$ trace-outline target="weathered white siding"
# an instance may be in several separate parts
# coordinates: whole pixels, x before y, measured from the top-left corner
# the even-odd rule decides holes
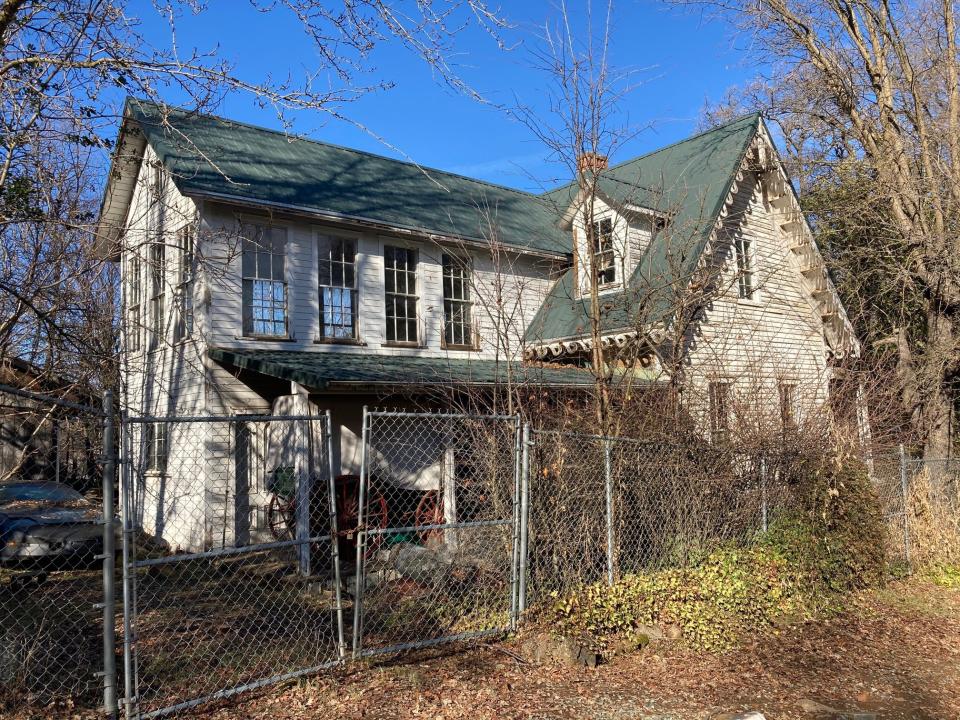
[[[780,431],[779,384],[794,385],[796,415],[800,424],[812,416],[826,399],[828,385],[827,346],[824,340],[822,321],[802,285],[802,278],[786,240],[777,227],[757,183],[745,181],[736,195],[727,220],[726,229],[718,240],[714,260],[723,264],[717,296],[696,328],[686,359],[686,396],[690,407],[701,419],[704,427],[709,427],[709,382],[731,382],[733,393],[731,428],[739,428],[748,434]],[[739,299],[737,282],[739,275],[733,253],[733,240],[738,232],[752,240],[756,291],[753,299]]]
[[[196,294],[200,280],[194,282],[194,333],[180,342],[174,342],[174,321],[181,307],[178,284],[180,260],[179,231],[196,220],[196,205],[177,191],[166,172],[161,175],[158,196],[150,186],[157,158],[147,146],[126,221],[120,260],[124,302],[122,363],[124,384],[123,399],[129,417],[181,417],[205,414],[203,316]],[[202,432],[182,424],[167,424],[166,470],[162,472],[147,468],[146,441],[151,423],[136,422],[125,427],[130,464],[129,477],[134,495],[134,511],[144,531],[163,537],[172,547],[198,548],[208,539],[203,498],[207,459]],[[153,239],[163,243],[165,260],[161,273],[164,302],[163,335],[152,342],[154,324],[150,309],[153,292],[150,246]],[[139,265],[141,295],[138,319],[130,316],[132,270]],[[140,333],[140,350],[131,349],[131,333]]]
[[[452,356],[472,358],[520,357],[522,335],[552,286],[547,261],[523,255],[442,247],[436,243],[357,233],[289,218],[272,218],[268,224],[287,229],[286,277],[288,296],[289,337],[281,341],[243,337],[240,244],[238,235],[240,219],[263,223],[263,217],[236,214],[226,207],[210,205],[202,213],[202,235],[205,239],[206,263],[223,269],[208,275],[209,345],[226,348],[307,350],[317,352],[352,353],[439,357]],[[329,235],[353,238],[357,242],[358,346],[321,343],[317,249],[318,237]],[[418,252],[417,283],[420,347],[392,347],[386,341],[383,252],[386,245],[415,248]],[[443,298],[441,257],[445,252],[471,258],[472,266],[473,321],[480,337],[477,350],[456,350],[443,347]]]

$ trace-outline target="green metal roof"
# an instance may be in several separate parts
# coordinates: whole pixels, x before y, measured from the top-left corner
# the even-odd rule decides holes
[[[381,223],[393,227],[477,240],[497,239],[506,245],[559,255],[570,254],[568,235],[559,229],[557,209],[548,198],[401,161],[215,117],[128,99],[126,113],[141,126],[147,140],[171,174],[179,190],[184,194],[216,196]]]
[[[623,292],[601,295],[603,332],[610,332],[634,328],[667,319],[673,309],[677,293],[682,292],[702,253],[745,155],[762,122],[759,115],[753,114],[604,171],[599,183],[599,193],[619,206],[636,205],[667,214],[670,218],[669,225],[648,246]],[[577,297],[572,267],[557,282],[526,333],[525,342],[537,342],[581,336],[589,332],[588,300]],[[557,204],[574,197],[577,187],[572,183],[549,193]]]
[[[571,254],[570,232],[560,228],[560,218],[575,198],[576,183],[536,195],[396,160],[210,116],[128,99],[126,112],[137,123],[183,193],[297,209],[400,228],[482,241],[493,236],[506,245],[556,255]],[[633,205],[667,214],[671,222],[646,249],[624,291],[602,295],[604,332],[612,332],[666,320],[698,261],[743,158],[762,121],[756,113],[606,170],[599,181],[599,192],[618,207]],[[528,343],[584,336],[589,330],[587,302],[576,296],[572,267],[558,280],[525,334]]]
[[[207,351],[213,360],[223,364],[298,383],[317,390],[329,389],[333,386],[358,386],[375,385],[398,386],[437,385],[492,385],[506,383],[508,366],[512,369],[512,382],[561,387],[589,387],[595,380],[589,371],[572,367],[546,367],[521,363],[469,358],[436,358],[366,354],[329,351],[255,350],[212,348]]]

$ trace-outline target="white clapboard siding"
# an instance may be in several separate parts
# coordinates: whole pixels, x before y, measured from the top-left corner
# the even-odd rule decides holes
[[[691,408],[707,413],[708,384],[713,381],[732,382],[736,402],[772,417],[778,417],[778,384],[794,384],[797,395],[796,409],[800,415],[825,401],[827,389],[827,346],[824,339],[822,322],[803,287],[801,275],[756,183],[743,183],[734,199],[725,228],[717,242],[715,258],[724,264],[720,279],[721,295],[714,301],[697,327],[688,357],[689,368],[687,374]],[[737,283],[738,275],[732,249],[732,238],[739,231],[753,242],[753,266],[757,289],[753,300],[739,299]]]
[[[278,349],[432,357],[459,356],[481,358],[520,356],[522,334],[543,302],[553,283],[546,262],[513,253],[502,253],[494,259],[490,252],[442,247],[435,243],[348,232],[295,219],[271,219],[270,224],[287,229],[286,279],[288,290],[289,337],[283,341],[243,338],[242,323],[241,260],[237,238],[238,216],[223,207],[209,206],[202,212],[207,264],[222,268],[207,278],[209,327],[206,340],[211,346],[242,349]],[[317,281],[317,239],[325,235],[342,235],[357,240],[358,346],[320,343],[319,293]],[[415,248],[418,252],[417,283],[420,347],[391,347],[386,343],[383,252],[386,245]],[[473,318],[480,335],[477,351],[453,350],[443,347],[443,309],[442,254],[451,253],[469,259],[472,267]]]

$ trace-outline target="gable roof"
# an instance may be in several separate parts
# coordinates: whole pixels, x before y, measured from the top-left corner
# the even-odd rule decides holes
[[[505,245],[555,256],[567,256],[570,250],[566,234],[557,226],[555,209],[548,198],[390,158],[215,117],[128,99],[124,115],[135,122],[167,169],[181,194],[267,205],[274,208],[305,211],[336,218],[373,222],[386,226],[461,239],[488,242],[495,227],[496,239]]]
[[[759,113],[747,116],[606,170],[598,181],[598,194],[620,207],[633,205],[662,213],[670,218],[668,228],[649,244],[622,292],[602,294],[602,332],[609,333],[667,320],[678,294],[683,292],[703,253],[747,152],[762,123]],[[578,337],[589,332],[588,298],[581,298],[576,291],[576,268],[570,268],[557,282],[526,332],[525,342],[540,342]],[[574,202],[577,189],[576,182],[548,193],[560,205]]]

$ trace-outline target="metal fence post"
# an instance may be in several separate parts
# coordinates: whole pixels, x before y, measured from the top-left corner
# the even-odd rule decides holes
[[[524,423],[522,435],[521,487],[520,510],[520,537],[518,583],[518,614],[522,614],[526,608],[527,563],[529,527],[529,450],[531,444],[529,423]]]
[[[114,484],[116,472],[116,450],[114,445],[113,392],[107,389],[103,397],[103,440],[104,460],[102,486],[103,501],[102,514],[103,531],[102,540],[103,600],[103,711],[108,718],[116,718],[118,708],[117,701],[117,694],[115,618],[115,583],[114,564],[115,560],[114,495]]]
[[[911,562],[911,552],[908,509],[909,497],[909,484],[908,477],[907,462],[904,445],[901,443],[899,446],[902,504],[903,530],[904,540],[904,549],[905,559],[908,571],[912,571]]]
[[[518,595],[520,536],[520,495],[521,491],[522,435],[521,422],[518,414],[515,422],[514,465],[513,518],[513,542],[511,564],[511,595],[510,618],[511,630],[516,630],[518,619]]]
[[[125,411],[122,411],[119,429],[121,453],[120,464],[120,504],[122,555],[123,649],[124,694],[123,695],[124,717],[129,719],[134,717],[137,691],[133,658],[134,610],[135,605],[134,588],[135,577],[131,571],[133,556],[132,538],[133,526],[131,517],[132,509],[132,465],[131,461],[132,449],[130,426]]]
[[[296,429],[297,425],[301,425],[303,434],[296,446],[294,457],[294,475],[296,479],[295,496],[295,537],[298,542],[297,551],[300,575],[307,578],[312,574],[310,541],[311,533],[311,505],[313,478],[310,467],[309,447],[312,439],[313,425],[312,420],[294,421],[294,438],[298,435]]]
[[[338,640],[338,654],[340,658],[344,658],[346,653],[342,597],[339,549],[339,536],[337,518],[336,487],[336,473],[334,469],[332,418],[329,408],[325,413],[328,470],[329,482],[329,519],[331,550],[331,557],[333,564]]]
[[[766,455],[761,454],[760,459],[760,472],[761,494],[761,518],[762,530],[765,534],[768,530],[768,523],[767,468]]]
[[[362,648],[360,638],[362,618],[362,596],[364,584],[363,573],[363,559],[365,551],[366,536],[363,527],[365,518],[366,488],[368,469],[368,454],[370,417],[367,406],[363,406],[362,420],[361,463],[358,497],[357,524],[357,549],[356,556],[354,606],[352,647],[353,658],[358,659]]]
[[[613,501],[613,489],[611,443],[609,437],[603,440],[604,446],[606,513],[607,545],[606,551],[607,573],[607,585],[612,587],[614,580],[614,524]]]

